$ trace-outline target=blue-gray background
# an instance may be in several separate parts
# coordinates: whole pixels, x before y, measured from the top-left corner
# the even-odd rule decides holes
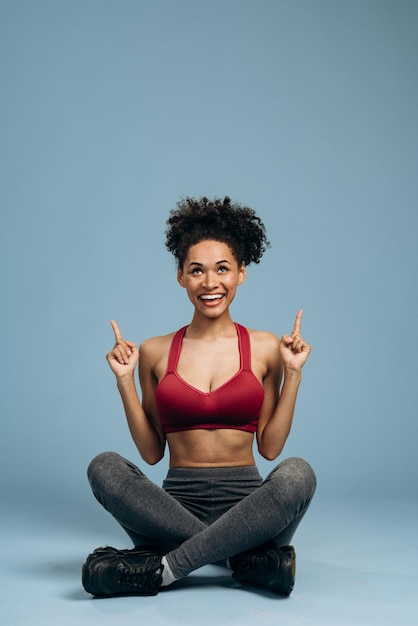
[[[1,245],[2,303],[1,482],[20,498],[42,493],[89,497],[84,468],[95,454],[109,448],[136,459],[112,375],[103,357],[113,344],[109,318],[116,318],[126,337],[139,342],[149,336],[169,332],[188,322],[192,312],[184,293],[176,283],[174,263],[164,247],[165,219],[180,197],[188,195],[226,195],[255,208],[264,219],[272,245],[259,267],[253,267],[233,306],[233,318],[248,326],[280,333],[290,331],[297,308],[304,308],[303,333],[314,348],[304,375],[294,426],[284,454],[305,456],[316,467],[323,493],[416,497],[417,257],[417,115],[418,2],[411,0],[37,0],[0,1],[1,101]],[[167,459],[147,472],[159,481],[167,469]],[[271,464],[259,461],[264,474]]]

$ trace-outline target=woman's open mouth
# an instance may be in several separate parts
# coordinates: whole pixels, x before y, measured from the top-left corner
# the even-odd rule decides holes
[[[206,294],[199,296],[199,298],[206,306],[216,306],[224,298],[224,294]]]

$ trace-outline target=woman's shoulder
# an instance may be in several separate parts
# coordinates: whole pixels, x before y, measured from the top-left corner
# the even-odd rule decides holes
[[[177,330],[164,335],[159,335],[148,338],[141,342],[140,347],[139,347],[141,355],[146,356],[159,358],[163,354],[167,353],[171,345],[172,341],[178,330]]]
[[[251,343],[264,349],[269,348],[273,349],[277,348],[280,344],[280,338],[270,331],[258,330],[247,328],[247,330],[250,336]]]
[[[280,338],[273,333],[268,331],[251,329],[252,328],[247,328],[250,337],[251,351],[252,357],[254,361],[259,360],[270,365],[279,361],[280,357]]]
[[[146,339],[141,342],[140,346],[141,350],[148,351],[152,351],[160,349],[164,347],[168,344],[170,344],[173,338],[176,333],[176,331],[164,335],[160,335],[151,337]]]
[[[280,338],[273,333],[268,331],[251,329],[247,328],[250,338],[252,363],[253,365],[253,371],[257,364],[261,364],[264,377],[268,371],[280,371],[280,365],[281,361],[280,352]]]

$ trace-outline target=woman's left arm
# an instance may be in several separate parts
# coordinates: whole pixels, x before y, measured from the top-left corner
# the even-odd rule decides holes
[[[301,309],[297,314],[291,335],[283,335],[279,343],[278,350],[276,345],[270,360],[267,374],[263,382],[265,391],[265,398],[261,412],[257,434],[257,443],[260,454],[268,460],[273,460],[281,453],[290,431],[293,418],[297,395],[302,376],[302,369],[311,351],[311,347],[300,335],[301,320],[303,311]]]

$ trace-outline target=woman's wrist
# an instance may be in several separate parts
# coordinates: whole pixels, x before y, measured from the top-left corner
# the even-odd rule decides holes
[[[284,371],[284,380],[292,379],[299,382],[302,378],[302,370],[300,369],[296,370],[289,368],[285,368]]]
[[[135,386],[134,372],[131,372],[133,373],[125,374],[122,376],[117,377],[116,382],[118,389],[123,389],[128,387]]]

